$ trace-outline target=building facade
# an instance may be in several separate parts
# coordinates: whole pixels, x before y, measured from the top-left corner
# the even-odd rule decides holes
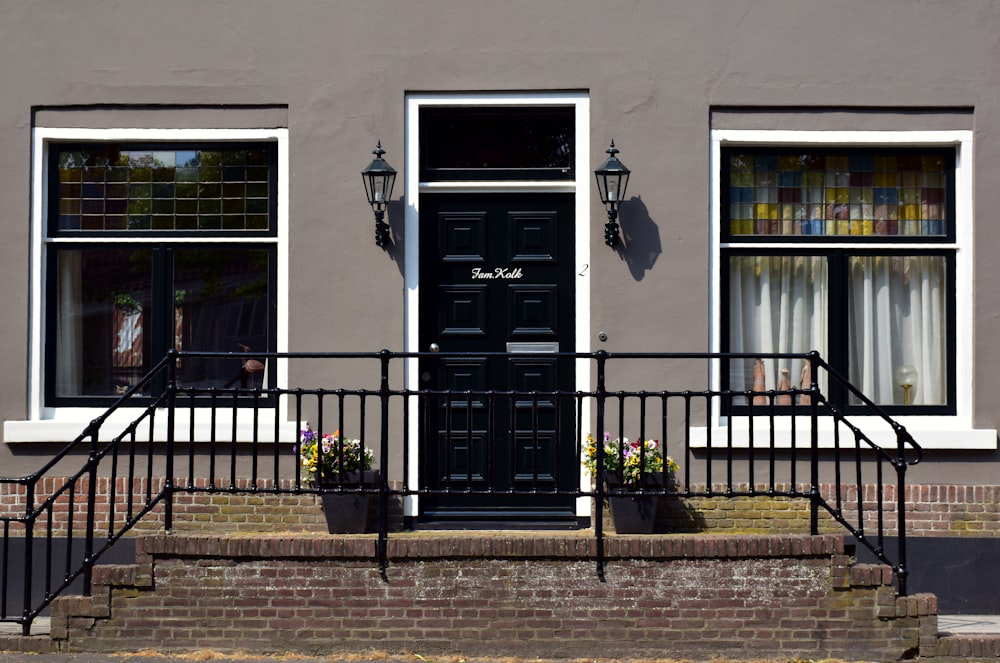
[[[29,474],[123,393],[170,348],[226,352],[395,351],[497,352],[540,348],[568,352],[820,352],[825,360],[906,427],[926,453],[907,481],[942,493],[924,533],[995,537],[1000,531],[991,500],[956,492],[997,485],[1000,359],[992,341],[1000,334],[992,215],[1000,190],[991,184],[999,154],[1000,10],[992,2],[635,2],[622,5],[554,0],[538,3],[202,3],[3,3],[0,14],[5,56],[0,62],[0,198],[3,204],[0,418],[4,421],[0,459],[8,476]],[[801,361],[691,365],[665,378],[653,362],[630,366],[630,383],[643,388],[806,388],[810,379]],[[189,360],[180,370],[191,385],[344,386],[317,365],[244,360]],[[399,174],[387,207],[388,241],[380,248],[358,174],[378,142]],[[613,140],[632,173],[619,209],[620,243],[605,244],[606,213],[591,175]],[[746,423],[718,411],[701,413],[694,449],[735,432],[742,445],[752,444]],[[594,374],[584,369],[543,376],[561,389],[592,390]],[[476,366],[428,378],[446,386],[476,384]],[[423,372],[413,363],[396,376],[412,388],[422,387]],[[509,389],[523,375],[515,373],[489,379],[490,389]],[[295,427],[293,412],[278,408],[276,430]],[[838,396],[847,412],[859,402],[845,391]],[[418,517],[430,506],[412,502],[406,515]]]

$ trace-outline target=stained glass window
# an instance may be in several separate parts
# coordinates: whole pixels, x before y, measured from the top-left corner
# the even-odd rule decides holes
[[[728,228],[730,236],[861,236],[894,238],[910,236],[943,237],[950,232],[950,193],[952,186],[953,156],[941,151],[893,151],[865,150],[851,153],[802,150],[774,151],[737,151],[728,154]]]
[[[57,172],[52,231],[269,231],[271,223],[275,186],[272,166],[274,151],[272,144],[179,148],[153,147],[148,149],[116,145],[66,145],[54,146],[51,153]]]

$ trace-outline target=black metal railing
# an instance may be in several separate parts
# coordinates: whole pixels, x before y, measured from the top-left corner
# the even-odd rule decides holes
[[[0,517],[4,537],[0,567],[0,620],[21,623],[24,633],[54,598],[73,586],[88,594],[94,562],[154,509],[168,530],[173,527],[175,496],[186,493],[315,494],[358,491],[378,496],[376,560],[384,574],[389,562],[390,502],[405,500],[411,516],[434,511],[461,519],[489,513],[492,507],[543,523],[576,518],[579,498],[589,499],[597,548],[597,571],[603,578],[605,498],[625,491],[605,486],[605,444],[596,444],[595,474],[590,485],[580,480],[587,434],[620,440],[609,448],[621,468],[625,462],[624,436],[658,440],[657,449],[680,467],[657,487],[639,487],[636,493],[681,498],[799,498],[809,502],[811,534],[819,533],[821,512],[826,512],[895,571],[899,593],[906,594],[905,469],[920,460],[921,450],[908,432],[814,353],[761,355],[704,353],[398,353],[385,350],[377,353],[172,353],[32,476],[0,479],[4,501],[21,500],[22,513]],[[301,471],[301,431],[327,432],[331,426],[373,450],[379,479],[374,487],[338,474],[317,486]],[[266,364],[268,376],[294,374],[296,382],[314,387],[219,387],[185,383],[183,365],[197,358],[229,359],[237,366],[251,357]],[[807,380],[777,389],[723,388],[731,366],[755,361],[798,362],[808,366]],[[830,403],[820,385],[834,385],[850,397],[848,405]],[[896,532],[897,550],[887,551],[884,538]],[[640,464],[645,467],[645,445],[640,445]]]

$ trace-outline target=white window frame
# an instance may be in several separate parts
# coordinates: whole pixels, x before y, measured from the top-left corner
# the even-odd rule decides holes
[[[406,352],[419,352],[419,199],[422,192],[469,193],[565,192],[575,194],[575,261],[576,265],[575,304],[576,319],[575,340],[577,349],[590,348],[590,330],[585,321],[590,318],[591,279],[590,258],[590,115],[589,94],[585,92],[486,92],[482,93],[411,93],[406,96],[405,234],[407,239],[405,250],[405,319],[404,346]],[[574,108],[575,132],[574,180],[536,181],[447,181],[421,182],[419,165],[420,145],[419,118],[421,108],[426,106],[463,107],[503,106],[570,106]],[[408,485],[414,489],[418,487],[419,445],[413,444],[410,449]],[[576,368],[576,389],[590,390],[590,367],[587,360],[578,360]],[[412,359],[406,361],[404,381],[409,390],[419,389],[418,360]],[[407,496],[404,501],[404,516],[419,515],[417,496]],[[590,517],[590,500],[579,497],[576,506],[577,516]],[[410,421],[410,438],[417,440],[419,423],[415,418]],[[589,489],[589,476],[585,476],[581,467],[580,485],[583,490]],[[590,418],[586,409],[582,416]]]
[[[48,170],[49,144],[55,142],[198,142],[211,143],[234,142],[274,142],[277,147],[277,203],[276,236],[241,238],[240,243],[275,246],[277,257],[277,281],[275,285],[277,312],[276,352],[288,352],[288,132],[285,128],[255,129],[178,129],[124,128],[106,129],[35,127],[32,133],[32,206],[30,240],[30,309],[28,330],[29,346],[27,385],[28,419],[23,421],[4,421],[4,442],[68,441],[78,436],[92,419],[106,411],[104,407],[52,407],[45,405],[45,346],[46,246],[63,242],[80,242],[79,238],[54,238],[48,236]],[[237,439],[252,439],[252,418],[248,408],[247,417],[237,416]],[[231,243],[233,238],[213,238],[209,236],[171,239],[175,243],[195,242],[200,244]],[[109,420],[114,423],[131,421],[141,412],[141,408],[122,408]],[[288,383],[287,361],[278,361],[275,366],[277,387],[286,388]],[[134,237],[101,239],[109,243],[160,243],[162,238]],[[210,428],[208,413],[196,414],[196,436],[207,435]],[[287,420],[287,404],[282,400],[278,411],[261,409],[261,414]],[[261,424],[259,432],[273,435],[274,427]],[[179,411],[178,425],[189,425],[181,420],[187,414]],[[225,425],[231,431],[231,423],[218,420],[217,427]],[[228,418],[229,412],[219,411],[218,416]],[[165,421],[158,421],[158,425],[165,426]]]
[[[721,155],[723,147],[759,147],[789,145],[825,147],[950,147],[955,149],[955,239],[953,243],[907,244],[908,249],[949,249],[955,252],[955,356],[951,358],[956,375],[955,414],[946,416],[904,415],[895,417],[924,449],[997,449],[997,430],[973,428],[974,269],[973,132],[968,130],[932,131],[805,131],[716,129],[711,132],[710,307],[711,316],[710,347],[712,352],[720,352],[722,335],[721,267],[722,251],[733,245],[723,242],[722,224]],[[717,417],[706,426],[693,431],[692,446],[706,447],[711,435],[712,446],[727,445],[730,433],[735,447],[748,447],[750,443],[749,417]],[[848,416],[880,445],[895,446],[895,434],[875,416]],[[755,417],[754,422],[754,447],[770,445],[767,417]],[[820,427],[820,447],[833,447],[832,421],[824,417]],[[809,446],[808,419],[795,422],[798,431],[797,446]],[[710,375],[711,389],[718,390],[721,385],[721,363],[713,362]],[[762,238],[752,246],[763,248],[789,248],[787,243],[769,243]],[[856,244],[832,242],[822,244],[824,248],[849,248]],[[776,426],[791,429],[790,416],[777,418]],[[717,403],[713,404],[713,412],[722,412]]]

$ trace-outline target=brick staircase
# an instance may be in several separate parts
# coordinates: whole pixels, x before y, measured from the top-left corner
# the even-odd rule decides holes
[[[388,583],[382,580],[373,561],[375,540],[372,536],[159,534],[136,539],[136,564],[95,566],[91,597],[61,597],[53,603],[49,636],[0,636],[0,648],[41,652],[118,651],[151,648],[197,649],[231,641],[246,651],[315,654],[376,649],[404,652],[418,644],[421,652],[561,658],[613,651],[615,656],[734,657],[784,656],[878,660],[925,659],[944,662],[989,657],[1000,650],[1000,639],[982,636],[938,636],[937,603],[933,595],[896,596],[889,567],[855,563],[845,551],[843,537],[832,535],[698,535],[608,536],[605,583],[595,573],[595,539],[580,533],[414,532],[391,538]]]

